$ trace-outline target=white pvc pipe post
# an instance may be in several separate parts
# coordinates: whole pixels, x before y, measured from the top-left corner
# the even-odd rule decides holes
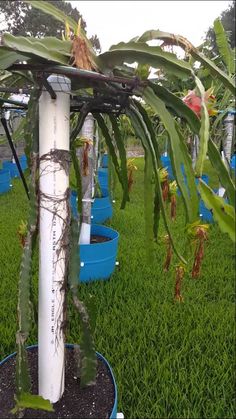
[[[80,162],[80,166],[82,183],[82,221],[79,242],[79,244],[90,244],[91,232],[91,214],[92,192],[93,184],[94,168],[93,147],[94,125],[94,120],[93,115],[89,113],[86,117],[82,128],[80,134],[80,136],[85,138],[92,142],[89,146],[88,151],[88,175],[83,175],[83,147],[77,148],[77,156]]]
[[[94,148],[93,146],[94,154],[94,169],[93,182],[92,195],[94,198],[95,190],[95,176],[96,178],[98,174],[99,160],[99,140],[98,129],[96,129],[96,132],[94,138]]]
[[[39,139],[40,173],[39,185],[40,191],[40,240],[39,249],[40,253],[39,280],[39,328],[38,333],[39,355],[39,395],[53,403],[57,402],[63,394],[64,390],[65,346],[63,330],[65,291],[62,287],[66,272],[65,251],[61,246],[60,240],[65,224],[68,220],[68,202],[64,199],[69,187],[69,174],[56,159],[52,160],[49,153],[58,150],[69,151],[70,117],[70,80],[62,76],[52,75],[47,79],[58,96],[53,100],[46,90],[42,92],[39,102]],[[47,154],[47,159],[43,157]]]
[[[99,155],[98,157],[99,151],[99,138],[98,129],[96,129],[95,137],[94,152],[94,162],[95,172],[97,173],[98,168],[99,164],[98,159]]]
[[[232,146],[233,141],[234,121],[234,114],[232,114],[228,113],[227,117],[223,121],[225,129],[225,135],[223,139],[223,146],[224,154],[229,164],[231,160]]]
[[[97,148],[96,152],[97,156],[97,163],[96,170],[98,170],[98,169],[101,165],[101,158],[102,158],[100,150],[100,139],[99,130],[97,126],[96,135],[96,144]]]

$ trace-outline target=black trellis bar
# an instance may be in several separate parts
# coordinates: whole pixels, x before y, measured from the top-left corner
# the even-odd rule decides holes
[[[43,76],[42,79],[42,83],[44,87],[45,87],[49,94],[50,94],[51,98],[55,100],[57,97],[56,93],[55,92],[50,84],[47,80],[45,76]]]
[[[112,113],[117,114],[122,111],[125,106],[129,95],[126,93],[123,97],[118,95],[115,99],[111,97],[102,96],[98,97],[91,97],[75,96],[71,99],[70,108],[71,112],[80,112],[84,105],[90,105],[93,112]],[[3,110],[24,110],[28,109],[28,104],[24,103],[14,100],[5,99],[0,97],[0,103],[2,103],[1,108]]]
[[[128,85],[132,88],[139,86],[147,86],[147,81],[141,81],[138,77],[130,78],[126,78],[114,76],[107,76],[103,74],[92,71],[79,69],[77,68],[65,66],[58,65],[58,66],[48,66],[43,65],[21,64],[14,64],[7,70],[10,71],[28,70],[37,72],[39,71],[45,73],[49,73],[62,74],[62,75],[89,79],[99,81],[109,82],[123,84]]]
[[[29,190],[23,173],[18,157],[12,140],[8,127],[6,119],[3,116],[1,119],[1,122],[4,128],[6,135],[7,138],[12,152],[18,169],[20,174],[21,179],[23,183],[25,191],[27,195],[28,199],[30,199],[29,192]]]

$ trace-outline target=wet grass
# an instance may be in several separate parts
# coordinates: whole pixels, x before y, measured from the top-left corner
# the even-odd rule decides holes
[[[118,260],[120,264],[110,280],[105,282],[98,282],[81,286],[80,293],[85,301],[91,293],[95,298],[97,310],[95,333],[96,349],[107,358],[113,369],[116,379],[119,397],[118,410],[124,412],[126,418],[174,418],[232,418],[236,416],[234,396],[235,328],[235,278],[234,273],[235,249],[228,237],[220,232],[216,224],[211,226],[209,240],[207,244],[201,277],[195,281],[187,274],[183,284],[184,303],[180,304],[173,301],[175,259],[169,273],[163,273],[163,262],[165,251],[160,244],[156,245],[152,263],[147,263],[145,250],[143,210],[143,159],[136,159],[139,170],[135,174],[135,182],[130,202],[125,210],[119,210],[120,198],[120,190],[115,191],[114,215],[110,225],[120,233]],[[27,202],[21,183],[16,180],[10,193],[0,197],[0,354],[1,358],[15,350],[17,290],[21,251],[16,231],[20,221],[26,219],[27,209]],[[79,342],[79,321],[73,308],[68,301],[69,327],[67,341],[73,343]],[[179,249],[184,241],[182,230],[184,219],[183,206],[179,197],[178,208],[178,221],[174,226],[174,233]],[[210,175],[210,186],[217,187],[217,179],[208,161],[205,168]],[[38,275],[36,254],[34,262],[34,293],[36,297]],[[37,328],[33,325],[29,344],[37,342]],[[165,232],[161,224],[161,236]]]

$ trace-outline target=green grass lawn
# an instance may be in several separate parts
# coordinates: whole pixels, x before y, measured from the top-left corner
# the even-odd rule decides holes
[[[123,411],[126,419],[137,418],[161,419],[166,418],[232,418],[236,416],[234,396],[235,328],[235,317],[234,294],[235,290],[234,271],[235,252],[234,247],[227,235],[221,233],[217,225],[212,225],[206,247],[202,273],[199,279],[192,279],[189,274],[185,276],[182,292],[185,301],[180,304],[173,301],[175,258],[169,273],[164,273],[162,268],[165,250],[160,244],[156,244],[155,253],[151,264],[146,262],[143,213],[143,159],[136,159],[139,170],[135,174],[135,182],[130,202],[125,210],[119,210],[120,198],[120,190],[115,193],[114,215],[110,225],[120,233],[118,260],[120,264],[109,281],[81,285],[80,292],[85,301],[91,293],[95,297],[97,312],[95,335],[96,349],[106,357],[112,366],[118,386],[118,411]],[[27,201],[20,180],[14,180],[12,192],[0,197],[0,357],[2,358],[15,350],[17,287],[20,266],[21,250],[16,231],[21,219],[25,220],[27,215]],[[73,343],[79,342],[79,322],[73,307],[69,304],[69,327],[67,341]],[[174,226],[174,233],[179,249],[184,241],[183,232],[184,217],[182,201],[179,197],[177,210],[179,217]],[[34,295],[36,300],[37,290],[37,254],[33,266]],[[210,186],[217,187],[217,178],[206,161],[206,171],[211,174]],[[34,324],[28,344],[37,342],[37,329]],[[165,232],[161,224],[161,236]]]

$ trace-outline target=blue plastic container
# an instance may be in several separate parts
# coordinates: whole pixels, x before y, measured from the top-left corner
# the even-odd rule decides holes
[[[208,186],[209,183],[209,179],[208,175],[204,175],[204,173],[201,178]],[[195,178],[195,184],[198,185],[199,183],[199,178]],[[177,192],[180,197],[181,195],[181,193],[178,187],[178,192]],[[186,177],[184,174],[185,182],[186,183],[187,183],[186,181]]]
[[[14,163],[10,161],[4,161],[3,164],[3,169],[9,170],[10,172],[11,178],[15,178],[20,177],[20,176],[16,163]]]
[[[204,175],[204,173],[201,177],[201,178],[208,186],[209,182],[209,178],[208,175]],[[195,182],[197,186],[199,183],[199,178],[195,178]]]
[[[112,216],[113,211],[111,202],[110,198],[108,194],[108,191],[109,190],[105,189],[102,191],[104,196],[100,198],[95,198],[91,209],[91,223],[93,224],[97,224],[102,223],[111,218]],[[78,217],[77,204],[77,195],[76,191],[72,190],[71,193],[71,207],[73,216],[76,218]]]
[[[11,188],[11,180],[10,171],[5,169],[0,169],[0,194],[2,194],[8,192]]]
[[[19,159],[20,160],[20,164],[23,172],[25,170],[28,168],[27,162],[27,158],[26,155],[22,155]]]
[[[71,192],[70,201],[72,213],[75,218],[79,217],[78,216],[77,205],[77,195],[76,191],[72,190]]]
[[[164,168],[167,168],[168,174],[170,179],[173,180],[174,178],[171,162],[170,158],[171,157],[167,156],[162,155],[161,157],[161,161]]]
[[[205,205],[203,200],[200,200],[199,210],[200,216],[201,219],[206,222],[210,223],[214,223],[214,220],[212,211],[208,209]],[[218,189],[213,189],[214,193],[218,195]],[[228,202],[228,200],[226,197],[225,202]]]
[[[108,168],[108,154],[103,154],[101,161],[101,167],[106,168]]]
[[[80,282],[90,282],[96,280],[107,280],[111,276],[114,271],[115,267],[118,248],[119,233],[113,229],[100,225],[95,224],[91,226],[91,234],[110,238],[111,240],[105,242],[92,244],[85,244],[79,245],[80,259],[81,263],[80,272],[79,278]]]
[[[174,180],[175,179],[171,163],[170,157],[162,155],[161,157],[161,161],[164,168],[167,168],[168,174],[170,180]],[[184,166],[185,165],[181,164],[181,169],[184,176]]]
[[[96,354],[97,358],[101,360],[107,367],[111,376],[113,384],[114,390],[114,402],[111,414],[109,418],[110,419],[116,419],[117,417],[117,407],[118,401],[117,388],[113,372],[111,367],[106,358],[101,355],[100,353],[96,352]],[[11,358],[16,356],[16,351],[8,356],[0,362],[0,366],[6,363]],[[28,347],[27,348],[28,352],[29,351],[39,347],[37,346],[39,345],[32,345]],[[65,344],[66,348],[71,349],[73,349],[75,345],[71,344]]]
[[[112,209],[112,205],[109,196],[105,196],[100,198],[95,198],[93,204],[92,203],[91,217],[92,225],[93,223],[97,224],[102,223],[109,219],[111,219],[113,210]]]
[[[214,222],[212,211],[208,209],[205,205],[203,200],[200,200],[199,209],[200,218],[205,222],[212,223]]]
[[[231,168],[236,169],[236,154],[234,154],[231,159],[231,165],[230,163]]]
[[[231,159],[230,166],[232,170],[234,178],[236,175],[236,154],[234,154]]]
[[[98,181],[101,188],[102,190],[103,188],[107,189],[109,188],[108,183],[108,169],[106,168],[99,168],[98,171]]]

